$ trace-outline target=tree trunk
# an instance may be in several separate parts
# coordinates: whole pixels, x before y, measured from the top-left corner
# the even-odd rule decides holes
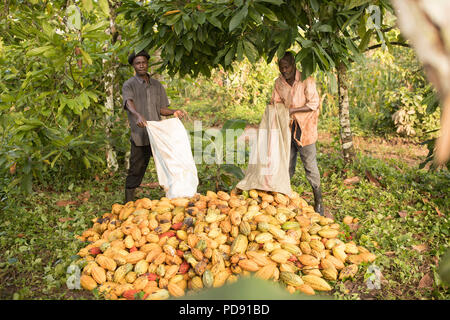
[[[111,130],[113,125],[112,121],[114,114],[114,81],[118,66],[117,59],[113,53],[110,59],[103,59],[103,69],[105,73],[105,82],[104,86],[106,94],[106,102],[105,106],[108,112],[105,118],[105,128],[107,141],[106,144],[106,153],[107,167],[109,170],[114,172],[118,170],[117,156],[113,146],[110,144]],[[115,23],[115,12],[112,6],[110,8],[110,15],[109,19],[110,25],[107,32],[110,33],[111,37],[110,41],[105,45],[104,49],[107,53],[114,44],[117,38],[117,29]]]
[[[345,65],[341,63],[338,67],[337,73],[338,81],[338,91],[339,99],[338,98],[339,107],[340,137],[341,139],[343,156],[346,163],[352,162],[355,156],[355,153],[353,145],[352,134],[350,123],[349,109],[348,90],[348,80],[347,69]]]

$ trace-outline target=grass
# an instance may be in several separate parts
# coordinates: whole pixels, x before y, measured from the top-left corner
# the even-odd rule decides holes
[[[353,280],[339,281],[334,284],[332,296],[338,299],[450,299],[450,293],[447,286],[442,284],[438,275],[439,260],[449,247],[450,226],[448,216],[450,185],[449,171],[428,172],[399,159],[381,159],[360,153],[352,166],[344,166],[337,141],[327,141],[318,144],[318,160],[322,178],[325,206],[342,226],[347,240],[352,239],[378,255],[377,260],[373,264],[382,272],[381,290],[369,290],[366,284],[370,276],[369,265],[361,265],[357,275]],[[67,268],[76,257],[75,253],[84,245],[74,237],[92,225],[92,220],[109,211],[113,203],[123,202],[124,168],[114,175],[104,174],[87,181],[60,182],[61,186],[57,192],[52,186],[35,186],[33,194],[27,197],[11,192],[1,201],[2,211],[0,225],[0,299],[98,299],[99,297],[83,290],[68,290],[66,283],[68,277]],[[313,203],[312,193],[304,175],[302,164],[298,161],[297,170],[292,182],[295,188],[308,202]],[[199,166],[200,185],[198,191],[204,194],[212,184],[206,178],[210,175]],[[137,193],[138,197],[160,198],[165,195],[161,190],[142,188]],[[359,228],[352,229],[340,222],[347,214],[360,219]],[[156,181],[156,173],[152,160],[144,182]],[[351,184],[345,179],[359,176],[359,182]],[[427,274],[433,282],[422,280]]]

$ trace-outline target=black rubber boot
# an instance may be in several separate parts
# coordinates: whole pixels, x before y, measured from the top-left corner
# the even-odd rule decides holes
[[[125,203],[132,201],[134,201],[135,197],[135,189],[131,189],[125,188]]]
[[[322,216],[324,216],[324,209],[322,197],[322,192],[320,187],[318,188],[313,189],[314,199],[315,203],[314,206],[314,210]]]

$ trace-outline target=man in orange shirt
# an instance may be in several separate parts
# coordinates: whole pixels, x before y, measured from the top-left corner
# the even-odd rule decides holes
[[[295,172],[297,157],[297,153],[299,153],[305,169],[306,178],[312,187],[315,201],[314,208],[319,214],[324,215],[324,209],[321,190],[320,177],[316,156],[316,143],[318,136],[317,127],[319,112],[319,97],[314,79],[310,77],[301,82],[301,73],[297,70],[294,57],[291,52],[286,52],[284,56],[280,59],[278,64],[281,75],[275,80],[275,84],[272,96],[271,103],[282,103],[289,109],[291,133],[291,146],[290,153],[289,174],[291,179]]]

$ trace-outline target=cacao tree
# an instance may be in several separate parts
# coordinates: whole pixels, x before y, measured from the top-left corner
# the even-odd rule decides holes
[[[146,48],[152,50],[160,49],[162,59],[159,70],[167,70],[168,74],[190,75],[195,76],[200,73],[209,76],[212,68],[220,66],[225,70],[231,70],[233,61],[241,61],[245,55],[252,64],[262,57],[269,63],[276,57],[280,58],[286,50],[296,45],[301,49],[296,52],[296,62],[301,65],[302,77],[306,78],[318,70],[328,72],[331,78],[336,71],[339,77],[340,91],[341,140],[344,159],[350,162],[354,155],[350,123],[348,119],[349,110],[345,72],[351,63],[362,58],[362,53],[369,48],[369,44],[391,46],[382,34],[393,27],[384,24],[383,17],[386,11],[393,11],[387,0],[372,1],[366,0],[339,1],[323,0],[298,0],[294,1],[272,0],[262,0],[206,1],[196,0],[181,3],[177,1],[152,1],[146,4],[129,0],[124,0],[119,10],[128,20],[136,22],[140,32],[135,51],[139,51]]]

